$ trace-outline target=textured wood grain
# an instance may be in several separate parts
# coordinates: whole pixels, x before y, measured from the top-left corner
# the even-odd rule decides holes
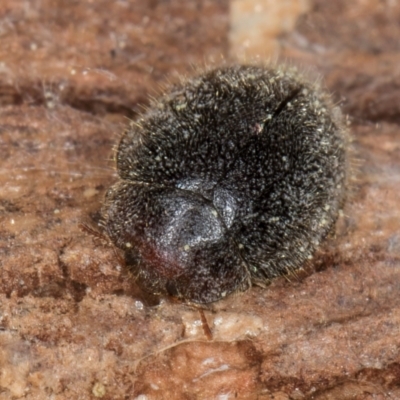
[[[140,109],[139,105],[171,76],[192,71],[192,65],[235,52],[228,44],[228,5],[226,1],[121,1],[109,2],[5,1],[0,6],[0,275],[0,399],[95,399],[340,399],[400,399],[400,194],[399,69],[400,5],[392,1],[309,1],[307,14],[300,14],[291,30],[273,38],[279,45],[279,57],[302,66],[312,77],[323,76],[329,90],[349,115],[354,142],[354,179],[345,213],[338,223],[336,235],[329,240],[302,277],[276,280],[266,289],[256,288],[214,304],[205,314],[214,338],[208,341],[197,309],[162,298],[160,304],[139,291],[110,245],[79,230],[80,222],[96,224],[105,189],[116,179],[110,160],[111,150],[128,116],[133,117]]]

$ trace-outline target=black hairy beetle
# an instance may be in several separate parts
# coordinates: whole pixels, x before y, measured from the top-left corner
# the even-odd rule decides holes
[[[290,273],[304,264],[332,228],[344,199],[347,167],[346,133],[341,112],[333,106],[328,95],[292,68],[235,65],[211,70],[174,87],[127,128],[120,141],[116,154],[116,163],[120,180],[108,190],[102,213],[105,232],[116,246],[124,251],[127,265],[131,268],[142,287],[153,293],[165,293],[196,303],[206,303],[218,300],[235,291],[247,289],[252,283],[263,285],[275,277]]]

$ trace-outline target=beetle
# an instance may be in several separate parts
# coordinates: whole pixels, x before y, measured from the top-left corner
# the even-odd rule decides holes
[[[216,301],[235,291],[244,291],[254,284],[264,286],[275,277],[290,274],[311,258],[316,249],[333,227],[345,197],[347,171],[346,130],[342,114],[319,85],[308,80],[293,68],[278,66],[232,65],[209,70],[173,87],[127,127],[120,140],[115,156],[119,180],[108,190],[102,210],[102,224],[107,235],[116,247],[124,251],[126,263],[143,289],[156,294],[167,294],[195,303],[208,303]]]

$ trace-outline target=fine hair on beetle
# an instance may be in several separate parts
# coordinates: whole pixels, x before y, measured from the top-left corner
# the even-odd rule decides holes
[[[246,290],[253,284],[264,286],[274,278],[292,273],[304,265],[331,230],[343,205],[347,183],[347,132],[341,111],[319,85],[306,79],[297,69],[285,66],[231,65],[208,70],[173,86],[158,99],[152,101],[149,108],[126,128],[116,149],[115,159],[119,180],[108,190],[102,210],[102,227],[115,246],[124,252],[126,264],[136,277],[139,285],[148,292],[155,294],[167,294],[195,303],[215,302],[233,292]]]

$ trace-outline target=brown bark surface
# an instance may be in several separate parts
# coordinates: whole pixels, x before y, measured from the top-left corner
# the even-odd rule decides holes
[[[160,92],[160,87],[181,74],[193,74],[193,65],[204,65],[229,56],[235,58],[235,29],[227,0],[107,1],[3,0],[0,9],[0,399],[282,399],[400,399],[400,24],[400,4],[394,1],[336,1],[310,0],[291,27],[264,39],[279,43],[279,58],[298,65],[316,79],[320,76],[349,116],[353,140],[353,177],[348,202],[334,235],[320,250],[306,274],[297,278],[275,280],[266,290],[257,287],[214,304],[204,312],[213,335],[210,341],[204,331],[198,309],[163,298],[157,306],[155,300],[138,289],[111,245],[80,230],[80,223],[96,224],[105,190],[117,179],[110,160],[113,147],[128,117],[134,118],[149,96]],[[260,53],[249,41],[247,54]],[[263,2],[249,1],[250,10]]]

